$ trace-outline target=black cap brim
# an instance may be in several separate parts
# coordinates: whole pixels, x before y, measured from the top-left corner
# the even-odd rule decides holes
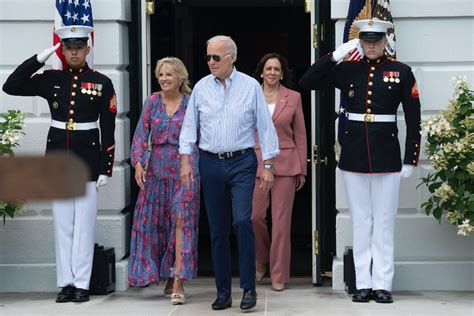
[[[378,41],[382,39],[386,36],[386,33],[380,32],[360,32],[359,35],[359,39],[369,42],[374,42]]]
[[[89,37],[86,37],[82,38],[67,38],[61,39],[61,41],[63,44],[64,45],[82,45],[87,44],[88,38]]]

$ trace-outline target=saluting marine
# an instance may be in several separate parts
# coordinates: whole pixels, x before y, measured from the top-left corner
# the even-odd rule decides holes
[[[366,302],[373,298],[380,303],[392,303],[391,289],[394,270],[394,227],[398,204],[400,177],[408,177],[418,162],[420,146],[420,106],[418,88],[413,74],[409,66],[386,57],[383,52],[387,42],[386,35],[387,29],[393,27],[392,23],[375,19],[355,21],[353,25],[359,29],[359,37],[341,45],[331,54],[324,56],[308,69],[299,82],[300,86],[306,89],[321,89],[329,87],[338,87],[347,98],[346,114],[347,120],[341,145],[341,154],[338,166],[343,176],[348,204],[353,226],[353,245],[357,291],[353,298],[354,302]],[[397,112],[400,102],[402,103],[406,124],[405,152],[402,166],[400,147],[398,139]],[[343,61],[344,57],[360,44],[365,55],[360,61]]]
[[[69,26],[60,28],[55,31],[61,39],[63,46],[63,54],[67,63],[67,68],[60,70],[47,70],[40,74],[35,74],[60,45],[60,43],[24,61],[8,78],[3,87],[4,92],[12,95],[27,96],[40,96],[48,101],[52,119],[47,138],[46,154],[58,151],[64,151],[75,154],[86,163],[90,171],[90,179],[86,186],[86,196],[78,198],[53,201],[53,214],[55,230],[57,283],[62,289],[57,298],[56,302],[81,302],[89,300],[89,285],[92,267],[97,209],[97,187],[107,184],[107,180],[112,174],[114,155],[114,134],[117,105],[114,89],[112,82],[108,77],[88,67],[86,59],[90,49],[87,45],[88,35],[94,28],[84,26]]]

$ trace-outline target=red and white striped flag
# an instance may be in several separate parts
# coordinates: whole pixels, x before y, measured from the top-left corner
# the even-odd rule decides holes
[[[55,0],[55,21],[54,30],[55,30],[61,27],[75,25],[88,26],[93,27],[93,22],[91,0]],[[52,63],[53,69],[62,69],[66,66],[66,62],[62,53],[62,47],[56,50],[52,57]],[[88,67],[93,67],[94,32],[90,32],[89,37],[88,45],[90,48],[90,52],[87,58]],[[60,42],[59,36],[53,32],[53,46]]]

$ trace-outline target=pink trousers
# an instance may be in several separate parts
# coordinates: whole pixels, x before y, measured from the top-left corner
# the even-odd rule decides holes
[[[297,176],[274,176],[274,184],[270,192],[266,193],[259,187],[261,179],[257,178],[253,198],[253,204],[252,219],[256,242],[256,259],[258,263],[265,264],[270,263],[270,275],[272,283],[288,283],[290,271],[291,247],[291,227],[292,211],[296,187]],[[272,223],[271,240],[268,231],[266,216],[267,210],[270,204],[270,198],[272,207],[271,209]]]

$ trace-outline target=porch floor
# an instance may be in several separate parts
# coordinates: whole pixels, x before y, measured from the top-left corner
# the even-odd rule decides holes
[[[282,292],[272,291],[268,278],[262,284],[257,286],[258,300],[257,306],[252,315],[382,315],[386,316],[395,315],[442,315],[449,316],[474,315],[474,292],[420,291],[410,291],[394,292],[394,304],[362,303],[352,303],[347,292],[333,291],[330,286],[314,287],[310,278],[292,278],[290,284],[286,290]],[[168,298],[162,296],[162,286],[151,286],[139,289],[131,288],[126,291],[113,293],[105,296],[91,296],[91,301],[86,303],[70,303],[58,304],[54,302],[56,293],[0,293],[0,315],[136,315],[207,315],[211,314],[234,315],[241,314],[239,306],[242,293],[238,286],[238,278],[233,279],[233,307],[223,311],[213,311],[210,306],[215,296],[214,280],[209,277],[199,277],[192,282],[185,284],[187,299],[186,304],[175,306],[171,305]]]

